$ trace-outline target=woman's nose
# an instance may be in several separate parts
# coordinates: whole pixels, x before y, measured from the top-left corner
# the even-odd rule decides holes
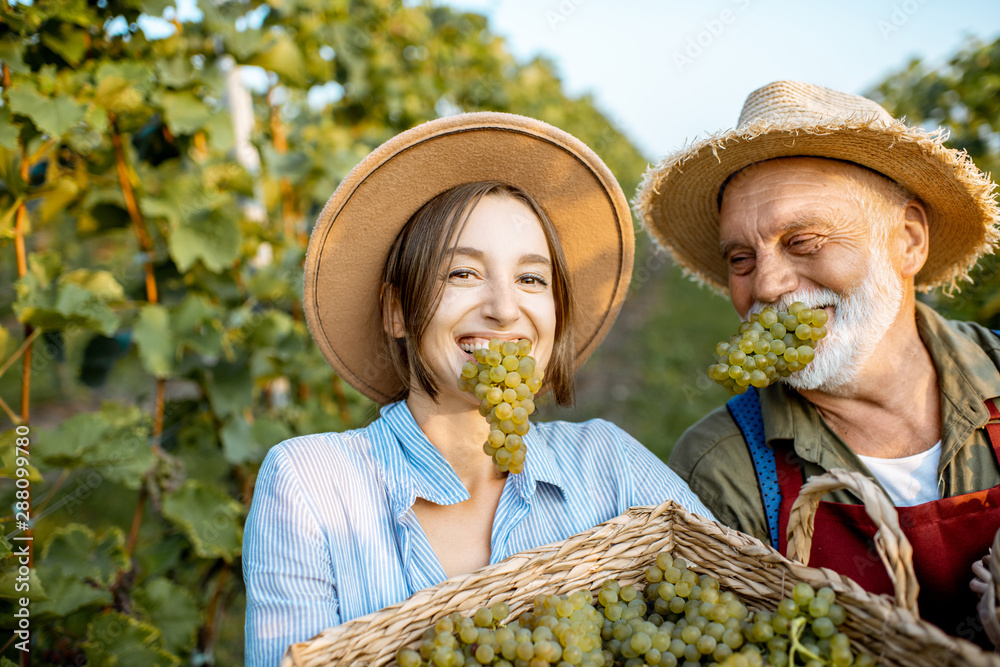
[[[491,283],[488,289],[489,293],[486,301],[483,305],[484,309],[484,315],[502,325],[518,320],[520,310],[514,286],[505,283]]]

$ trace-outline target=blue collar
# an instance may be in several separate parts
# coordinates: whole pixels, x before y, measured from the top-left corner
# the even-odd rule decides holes
[[[380,419],[374,423],[374,449],[382,466],[393,507],[397,516],[409,510],[418,496],[439,505],[455,504],[469,499],[470,495],[453,469],[441,453],[428,439],[416,422],[404,400],[386,405],[380,410]],[[539,481],[556,486],[565,497],[562,473],[556,464],[553,452],[544,438],[539,435],[537,425],[525,436],[527,456],[523,473],[508,477],[515,489],[525,502],[530,503]]]

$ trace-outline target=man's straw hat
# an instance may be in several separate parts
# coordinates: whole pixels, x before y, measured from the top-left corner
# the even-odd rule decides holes
[[[883,107],[866,98],[798,82],[779,80],[751,93],[745,103],[736,128],[709,136],[675,152],[647,171],[635,199],[635,210],[647,229],[691,277],[723,294],[728,292],[728,269],[719,249],[719,190],[731,175],[754,163],[780,157],[813,156],[851,161],[879,172],[914,192],[926,206],[929,214],[930,248],[926,263],[915,277],[916,288],[925,291],[941,285],[953,291],[959,279],[965,279],[977,260],[992,249],[998,238],[998,211],[992,180],[975,166],[964,152],[944,147],[945,131],[927,132],[893,118]]]
[[[633,268],[634,236],[628,202],[614,176],[596,154],[576,138],[545,123],[517,115],[484,112],[452,116],[424,123],[391,139],[371,153],[342,182],[323,209],[311,237],[305,261],[304,310],[311,334],[337,373],[366,396],[383,403],[398,394],[384,347],[379,299],[381,277],[388,253],[402,227],[423,204],[450,188],[470,182],[497,181],[522,188],[537,200],[558,231],[570,273],[577,366],[583,362],[603,339],[620,310]]]

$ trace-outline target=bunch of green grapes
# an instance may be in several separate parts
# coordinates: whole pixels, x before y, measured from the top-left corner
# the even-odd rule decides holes
[[[418,650],[404,648],[397,652],[396,659],[399,667],[477,667],[485,664],[500,667],[541,667],[551,665],[571,665],[583,667],[602,667],[606,664],[600,632],[602,618],[593,605],[590,591],[578,591],[570,595],[537,596],[532,609],[507,625],[500,624],[509,613],[509,607],[503,602],[479,609],[471,619],[455,613],[439,620],[434,627],[425,632],[424,638]]]
[[[817,342],[826,335],[827,312],[822,309],[808,309],[800,301],[789,305],[788,311],[777,311],[769,307],[758,314],[752,314],[749,321],[740,323],[737,335],[716,345],[717,363],[708,368],[709,377],[728,389],[733,395],[745,392],[749,386],[763,388],[803,368],[813,360]]]
[[[635,586],[621,586],[613,580],[605,581],[598,596],[599,608],[606,618],[602,631],[605,649],[613,667],[663,666],[758,667],[769,665],[776,667],[873,667],[878,663],[869,655],[854,655],[848,637],[837,629],[846,619],[845,608],[835,603],[833,590],[825,587],[816,592],[808,584],[800,583],[793,590],[793,598],[781,601],[775,613],[751,612],[733,592],[720,590],[718,579],[689,570],[684,560],[663,551],[645,573],[646,586],[641,594]]]
[[[520,473],[523,469],[526,452],[523,440],[529,429],[528,417],[535,411],[534,397],[542,385],[543,372],[530,355],[531,343],[527,339],[514,340],[491,339],[488,348],[474,350],[475,363],[467,361],[463,366],[458,382],[459,389],[472,392],[481,401],[479,411],[490,422],[491,430],[483,449],[493,460],[498,469],[503,472]]]
[[[595,601],[589,591],[579,591],[567,596],[537,596],[532,609],[505,626],[501,623],[510,613],[504,602],[478,610],[471,619],[454,612],[426,632],[419,650],[401,649],[396,655],[399,667],[550,667],[876,667],[878,661],[868,654],[855,654],[848,637],[838,629],[846,621],[846,610],[836,602],[834,591],[827,587],[816,590],[804,582],[794,586],[791,598],[782,599],[775,612],[750,611],[734,592],[721,590],[717,578],[690,570],[685,560],[662,551],[645,573],[644,585],[622,585],[612,578],[603,582]]]
[[[817,590],[801,581],[793,588],[792,597],[783,599],[774,613],[758,612],[750,617],[744,627],[744,637],[760,646],[768,665],[775,667],[790,667],[798,665],[809,667],[875,667],[877,660],[868,654],[854,654],[848,637],[837,629],[846,619],[846,610],[835,602],[835,592],[826,586]],[[736,667],[742,663],[722,663],[722,667]]]

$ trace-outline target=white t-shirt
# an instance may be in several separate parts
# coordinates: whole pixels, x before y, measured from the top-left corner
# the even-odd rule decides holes
[[[859,459],[867,466],[888,493],[895,506],[912,506],[940,499],[937,483],[937,473],[941,450],[941,440],[932,447],[916,455],[889,459],[858,455]]]

